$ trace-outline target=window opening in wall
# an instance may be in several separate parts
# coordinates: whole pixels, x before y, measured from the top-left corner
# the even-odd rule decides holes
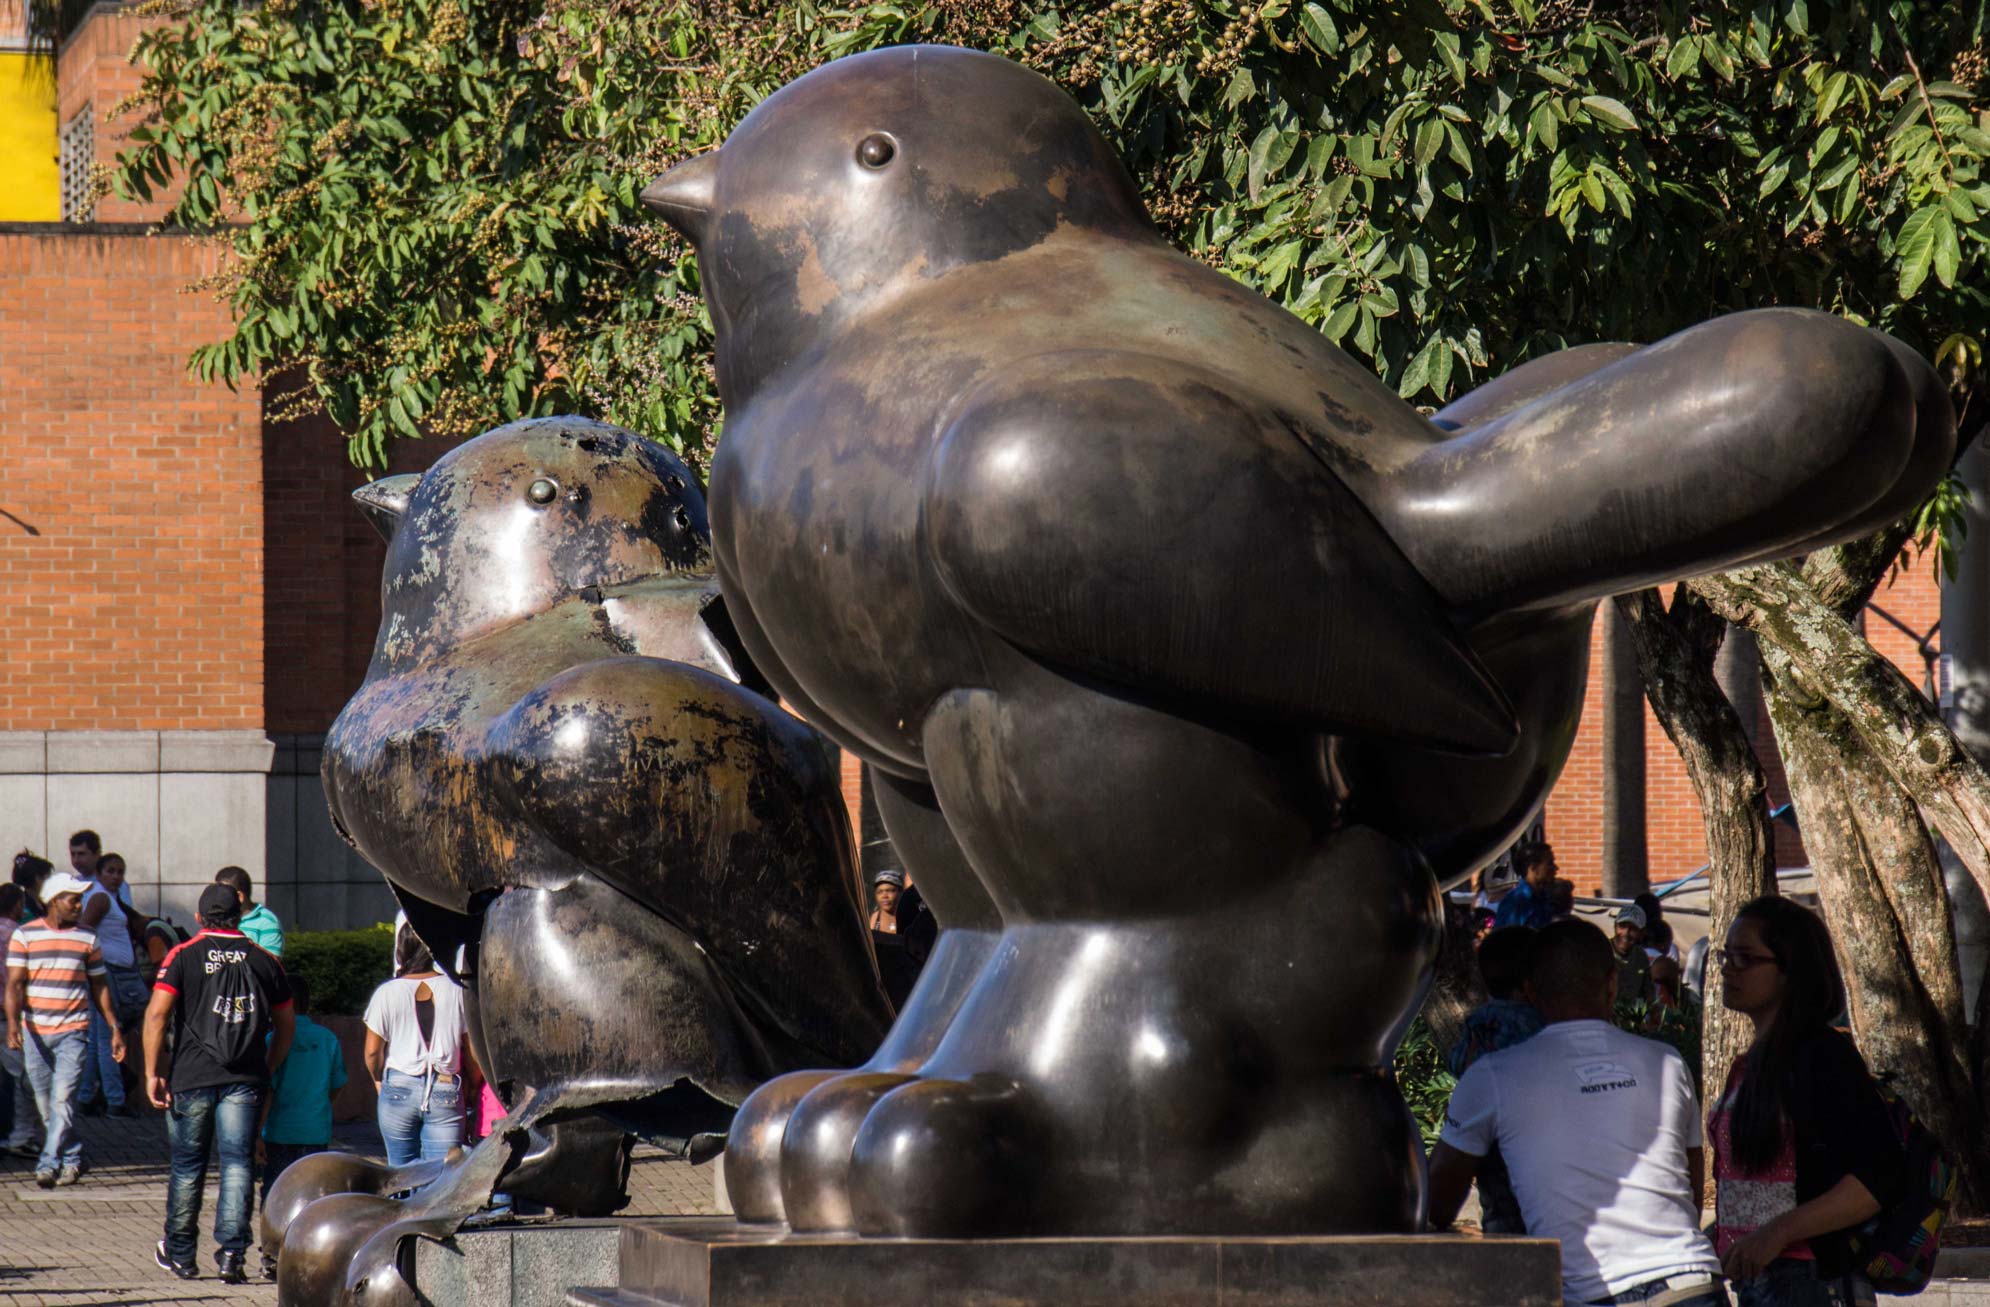
[[[86,104],[62,129],[60,141],[60,181],[61,217],[64,222],[89,222],[94,217],[94,204],[91,198],[91,176],[94,164],[94,115],[92,106]]]

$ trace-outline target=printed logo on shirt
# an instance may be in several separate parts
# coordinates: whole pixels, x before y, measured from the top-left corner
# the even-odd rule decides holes
[[[222,1022],[231,1024],[254,1021],[257,1011],[257,999],[254,993],[239,995],[218,994],[212,999],[211,1010]]]
[[[1618,1062],[1605,1060],[1579,1064],[1575,1069],[1579,1092],[1586,1094],[1603,1093],[1637,1088],[1639,1082],[1629,1068]]]

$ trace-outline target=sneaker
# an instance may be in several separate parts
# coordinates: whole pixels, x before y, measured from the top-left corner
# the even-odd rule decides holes
[[[47,1169],[40,1169],[35,1172],[35,1181],[39,1188],[50,1189],[55,1186],[58,1175],[58,1171]]]
[[[155,1262],[161,1269],[166,1270],[184,1280],[192,1280],[198,1277],[197,1267],[190,1263],[183,1264],[173,1262],[168,1253],[166,1242],[162,1239],[155,1244]]]
[[[215,1255],[218,1277],[222,1282],[235,1285],[246,1284],[248,1279],[245,1269],[243,1252],[235,1250],[219,1250]]]
[[[79,1104],[76,1109],[77,1115],[89,1117],[98,1117],[105,1114],[106,1108],[104,1100],[100,1097],[94,1097]]]
[[[76,1167],[64,1166],[59,1172],[56,1182],[56,1186],[63,1187],[73,1186],[78,1183],[82,1174],[81,1166]]]
[[[106,1113],[108,1117],[124,1119],[137,1119],[141,1114],[128,1101],[109,1108]]]
[[[23,1142],[6,1145],[3,1151],[5,1155],[19,1158],[36,1159],[40,1156],[41,1147],[38,1143],[30,1142]]]

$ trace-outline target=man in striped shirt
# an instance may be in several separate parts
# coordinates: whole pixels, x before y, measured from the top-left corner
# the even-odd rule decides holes
[[[47,913],[17,929],[7,945],[5,999],[6,1047],[23,1052],[26,1072],[46,1132],[35,1176],[41,1188],[75,1184],[83,1165],[83,1145],[74,1128],[75,1097],[88,1049],[89,1014],[93,1004],[110,1023],[113,1058],[122,1060],[124,1050],[95,933],[79,925],[86,882],[66,873],[50,876],[43,889]]]

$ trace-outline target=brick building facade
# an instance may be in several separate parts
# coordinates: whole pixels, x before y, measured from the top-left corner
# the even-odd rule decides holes
[[[249,867],[284,920],[306,929],[358,924],[392,911],[383,883],[332,832],[317,781],[318,741],[365,671],[377,624],[382,544],[347,499],[364,477],[346,463],[341,437],[322,422],[272,422],[262,395],[193,383],[184,367],[190,346],[228,333],[227,307],[187,287],[213,270],[220,251],[206,240],[148,230],[165,207],[102,199],[90,209],[64,189],[63,223],[0,222],[0,466],[0,585],[10,618],[6,677],[0,680],[0,842],[61,855],[69,830],[91,825],[128,858],[139,903],[190,918],[193,895],[224,862]],[[137,83],[128,55],[143,20],[100,3],[61,47],[46,122],[0,123],[0,136],[59,142],[62,177],[85,175],[92,160],[112,158],[125,128],[109,112]],[[1593,892],[1602,842],[1599,658],[1574,756],[1544,815],[1566,872]],[[1696,804],[1670,741],[1646,722],[1650,874],[1656,882],[1687,874],[1705,860]],[[1881,594],[1879,604],[1917,632],[1932,626],[1941,600],[1924,564]],[[1920,678],[1922,661],[1913,641],[1875,618],[1868,626],[1880,648]],[[447,447],[413,442],[398,449],[396,471],[422,469]],[[845,793],[854,814],[860,806],[860,776],[847,766]],[[57,169],[8,182],[45,187]],[[1780,849],[1786,864],[1802,860],[1793,836]]]

